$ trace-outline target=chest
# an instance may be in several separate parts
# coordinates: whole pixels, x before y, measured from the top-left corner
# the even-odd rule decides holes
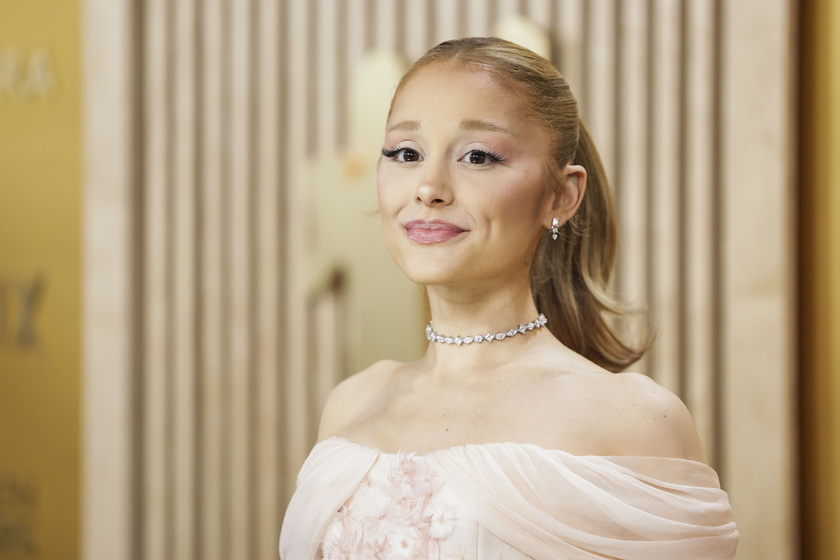
[[[421,452],[473,443],[518,442],[535,444],[550,449],[562,449],[572,452],[591,449],[593,442],[593,427],[584,400],[554,382],[522,383],[505,379],[490,379],[481,384],[435,383],[402,383],[383,394],[362,418],[345,434],[348,439],[365,442],[384,450],[404,449]]]

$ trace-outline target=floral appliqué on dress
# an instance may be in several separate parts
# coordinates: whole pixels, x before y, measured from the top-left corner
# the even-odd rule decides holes
[[[444,496],[439,493],[443,483],[426,462],[410,453],[382,454],[356,491],[336,513],[328,526],[322,541],[321,550],[323,560],[343,560],[354,559],[386,560],[419,559],[445,560],[449,557],[443,550],[444,542],[453,532],[457,519]]]

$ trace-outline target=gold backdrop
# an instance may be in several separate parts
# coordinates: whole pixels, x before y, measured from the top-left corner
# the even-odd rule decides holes
[[[0,0],[0,560],[71,559],[79,557],[80,452],[79,403],[80,390],[81,188],[79,1],[69,0],[59,2]]]

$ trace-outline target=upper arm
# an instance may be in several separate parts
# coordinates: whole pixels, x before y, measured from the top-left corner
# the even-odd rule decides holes
[[[639,374],[620,374],[628,377],[623,380],[623,402],[622,409],[625,420],[619,430],[621,445],[625,447],[622,454],[681,458],[706,463],[706,459],[702,444],[692,418],[685,404],[674,394],[647,377]]]

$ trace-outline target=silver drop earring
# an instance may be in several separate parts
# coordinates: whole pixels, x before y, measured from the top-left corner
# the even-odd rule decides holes
[[[551,231],[551,235],[553,240],[557,240],[559,233],[559,227],[560,223],[558,218],[554,217],[552,221]]]

